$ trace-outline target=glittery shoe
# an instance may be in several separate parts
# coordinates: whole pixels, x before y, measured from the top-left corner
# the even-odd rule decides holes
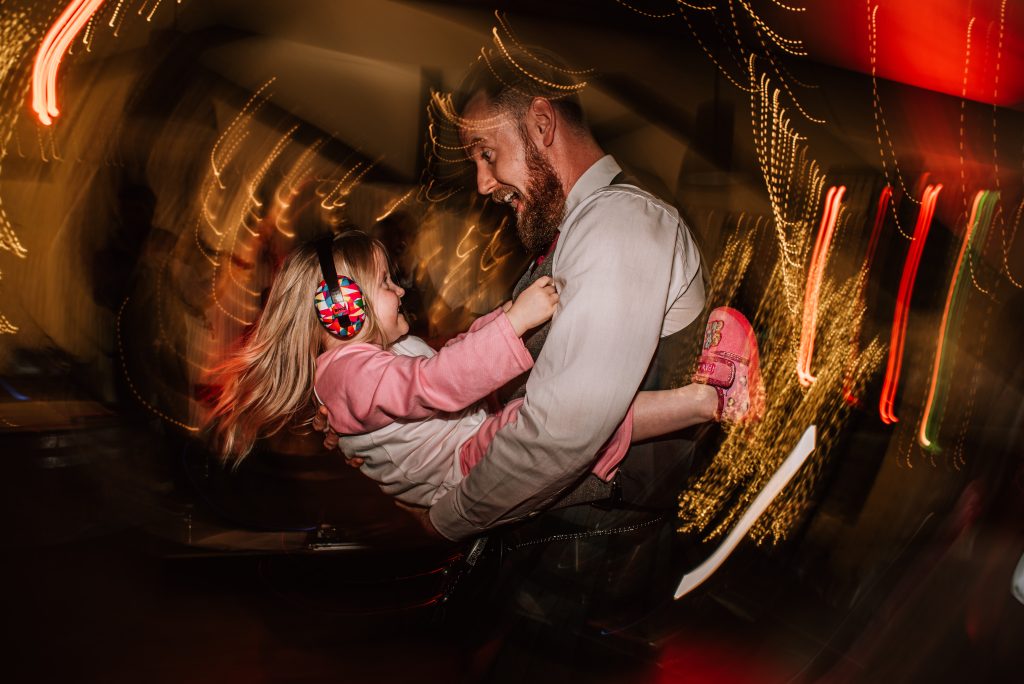
[[[759,359],[757,343],[752,327],[743,314],[729,307],[717,307],[709,316],[702,352],[693,382],[710,385],[716,389],[719,401],[716,420],[731,423],[747,423],[759,420],[764,412],[764,391],[759,370]]]

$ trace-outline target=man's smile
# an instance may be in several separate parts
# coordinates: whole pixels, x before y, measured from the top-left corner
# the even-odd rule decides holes
[[[499,203],[511,205],[514,210],[518,213],[521,205],[521,198],[518,192],[511,188],[502,188],[494,193],[493,198]]]

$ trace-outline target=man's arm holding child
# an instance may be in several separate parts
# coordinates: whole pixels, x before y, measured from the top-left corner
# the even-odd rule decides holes
[[[597,201],[584,208],[569,232],[563,234],[555,254],[555,275],[561,286],[561,306],[526,387],[526,396],[517,421],[498,431],[486,456],[458,486],[435,504],[429,515],[440,534],[452,540],[471,536],[496,525],[517,520],[542,507],[577,480],[594,463],[595,455],[621,422],[649,366],[660,337],[672,275],[678,228],[677,220],[642,198],[632,197],[611,206]]]

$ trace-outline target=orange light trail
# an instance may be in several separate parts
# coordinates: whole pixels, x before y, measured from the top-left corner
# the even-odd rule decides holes
[[[810,368],[813,355],[819,296],[825,266],[839,212],[842,198],[846,190],[845,186],[833,187],[827,192],[822,219],[810,264],[805,292],[801,337],[797,363],[797,375],[802,386],[809,387],[817,379],[811,373]]]
[[[60,63],[71,44],[102,5],[105,0],[73,0],[51,27],[44,38],[35,59],[32,78],[32,106],[41,124],[48,126],[53,123],[53,118],[59,115],[56,94],[56,81]]]
[[[899,421],[893,412],[893,404],[901,370],[903,351],[910,301],[924,246],[934,213],[936,201],[942,185],[927,185],[924,193],[913,238],[905,263],[899,289],[891,335],[888,363],[879,404],[880,417],[883,423],[891,424]]]
[[[938,340],[929,393],[926,401],[919,432],[918,440],[921,446],[927,449],[937,450],[938,446],[927,434],[932,422],[941,412],[933,409],[944,406],[945,391],[937,392],[942,367],[951,362],[947,357],[948,349],[946,345],[947,339],[951,337],[963,309],[965,297],[961,287],[964,263],[973,238],[977,235],[984,235],[991,222],[995,203],[998,199],[998,194],[990,191],[979,191],[975,197],[959,254],[954,268],[940,325],[940,335]]]

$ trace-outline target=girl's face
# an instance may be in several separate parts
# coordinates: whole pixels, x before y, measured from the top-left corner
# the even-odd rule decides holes
[[[409,332],[409,324],[400,309],[401,299],[405,295],[405,290],[393,282],[385,255],[378,253],[376,259],[376,279],[366,287],[372,303],[374,313],[378,320],[382,333],[386,339],[382,342],[386,344],[392,343]]]

